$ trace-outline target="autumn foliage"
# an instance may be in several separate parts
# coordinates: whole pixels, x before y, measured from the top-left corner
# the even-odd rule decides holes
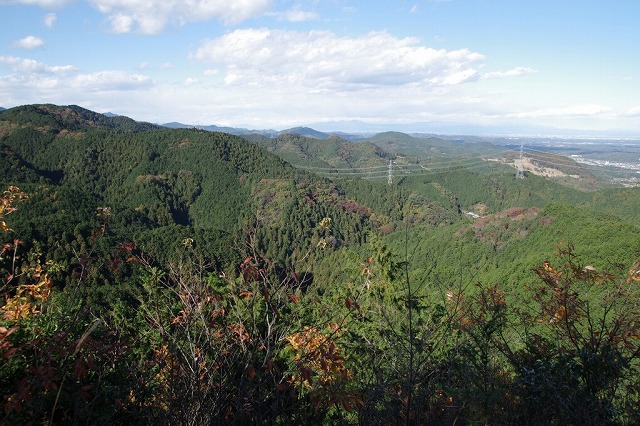
[[[638,302],[638,261],[626,273],[618,274],[601,271],[580,262],[570,245],[559,248],[559,266],[547,261],[533,269],[539,279],[529,288],[533,304],[514,308],[507,304],[505,293],[496,286],[482,288],[472,297],[451,294],[451,307],[455,312],[457,328],[467,337],[465,345],[480,383],[485,387],[478,394],[488,396],[480,406],[483,410],[475,416],[499,419],[498,423],[545,422],[568,422],[574,424],[623,424],[637,422],[639,398],[636,390],[640,384],[640,306]]]
[[[2,392],[2,424],[48,423],[185,424],[477,424],[629,424],[638,423],[640,378],[640,307],[638,303],[639,261],[621,272],[606,272],[582,263],[571,246],[560,247],[557,257],[533,268],[528,304],[516,304],[499,285],[456,286],[443,291],[441,300],[412,283],[406,268],[382,242],[374,237],[371,250],[355,261],[348,285],[328,287],[322,295],[309,289],[309,279],[296,264],[286,269],[260,254],[254,239],[246,242],[242,259],[230,270],[221,270],[199,253],[194,238],[183,236],[177,258],[162,264],[131,242],[110,240],[110,208],[100,208],[73,265],[64,269],[36,250],[25,252],[18,238],[2,245],[2,301],[0,325],[0,388]],[[319,221],[308,252],[301,259],[313,259],[312,251],[326,250],[333,222],[327,218]],[[10,230],[5,219],[26,196],[16,188],[6,190],[0,204],[3,236]],[[66,279],[64,288],[55,285],[61,275]]]

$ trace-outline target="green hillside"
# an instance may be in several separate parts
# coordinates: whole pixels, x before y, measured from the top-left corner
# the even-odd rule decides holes
[[[502,151],[497,147],[488,143],[465,143],[461,141],[449,141],[434,137],[417,138],[400,132],[386,132],[375,135],[367,140],[385,150],[393,153],[417,157],[439,157],[445,155],[481,155],[485,156],[498,154]]]
[[[637,424],[640,410],[640,314],[636,289],[640,276],[640,189],[601,189],[573,163],[556,157],[538,158],[521,180],[515,176],[514,160],[494,146],[384,133],[357,144],[335,137],[315,139],[293,134],[242,137],[196,129],[169,129],[123,117],[108,117],[76,106],[30,105],[0,111],[0,286],[0,389],[4,424],[396,424]]]
[[[254,138],[252,141],[271,152],[276,154],[293,165],[305,168],[325,168],[346,169],[376,166],[385,166],[392,156],[375,145],[367,142],[353,143],[335,136],[331,136],[324,139],[312,138],[292,133],[285,133],[273,138]]]
[[[5,170],[2,185],[16,185],[33,192],[30,203],[54,200],[37,218],[16,216],[16,229],[20,231],[23,224],[37,234],[56,239],[48,222],[62,220],[68,209],[62,207],[66,203],[75,203],[77,225],[88,218],[80,217],[102,206],[109,206],[114,214],[114,221],[123,225],[122,232],[133,236],[136,242],[145,242],[157,254],[161,240],[156,235],[173,235],[176,240],[184,234],[224,233],[237,238],[254,226],[264,238],[263,247],[281,260],[292,254],[293,241],[311,237],[303,229],[328,215],[345,226],[335,244],[343,244],[345,234],[353,241],[359,240],[356,230],[371,228],[359,212],[347,212],[343,206],[347,201],[335,185],[301,173],[278,158],[238,137],[192,129],[165,129],[138,123],[123,117],[110,118],[75,107],[55,107],[47,105],[22,107],[5,111],[0,117],[0,125],[3,130],[0,145]],[[280,232],[280,228],[296,225],[302,233]],[[279,243],[274,247],[268,242],[277,238]],[[318,187],[328,195],[318,195]]]
[[[144,131],[162,128],[160,126],[136,121],[124,116],[109,117],[74,105],[62,107],[50,104],[30,105],[3,110],[3,131],[16,126],[27,127],[34,127],[48,131],[62,131],[83,130],[89,128],[107,128],[125,131]]]

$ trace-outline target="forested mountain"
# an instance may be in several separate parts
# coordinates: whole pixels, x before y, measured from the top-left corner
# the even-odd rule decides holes
[[[3,124],[2,133],[7,134],[18,126],[25,127],[37,127],[41,130],[54,132],[64,130],[69,131],[90,128],[108,128],[125,131],[141,131],[157,129],[160,127],[149,123],[138,122],[123,116],[115,116],[111,117],[76,106],[59,107],[54,105],[46,104],[44,105],[34,105],[12,108],[3,112],[2,120]]]
[[[328,137],[324,139],[306,137],[295,133],[283,133],[273,138],[259,137],[247,137],[248,140],[267,150],[276,154],[289,163],[302,168],[329,168],[341,170],[355,168],[355,169],[373,166],[381,166],[386,167],[388,160],[395,157],[371,143],[365,142],[354,143],[335,136]]]
[[[324,133],[308,127],[297,127],[278,131],[271,129],[254,129],[230,127],[226,126],[208,125],[193,125],[176,122],[164,123],[163,127],[174,128],[196,128],[209,131],[218,132],[222,132],[252,138],[258,136],[269,138],[285,134],[296,134],[302,136],[319,139],[326,139],[333,134]],[[339,135],[349,140],[361,140],[365,138],[360,135],[353,135],[345,133]]]
[[[269,240],[278,240],[277,248],[261,245],[270,255],[276,252],[285,257],[292,253],[293,240],[304,241],[305,230],[327,215],[345,226],[335,244],[343,244],[345,235],[352,241],[361,240],[360,231],[371,228],[358,212],[346,212],[342,206],[349,203],[338,186],[298,171],[278,158],[235,136],[192,129],[166,129],[122,117],[109,118],[78,107],[59,107],[40,105],[11,109],[0,115],[0,147],[3,158],[3,184],[20,186],[35,191],[30,203],[53,198],[46,211],[51,214],[38,213],[36,230],[42,237],[47,231],[50,238],[57,239],[49,220],[60,219],[64,203],[79,203],[75,207],[77,219],[103,205],[109,206],[114,213],[114,219],[137,239],[155,241],[158,235],[178,237],[182,234],[224,233],[238,239],[242,230],[254,226],[259,234],[270,234]],[[302,234],[281,229],[297,226]],[[18,213],[16,229],[21,229],[22,217]],[[30,219],[24,218],[31,228],[35,226]],[[156,251],[159,241],[149,246]]]
[[[209,125],[192,125],[175,122],[172,122],[163,124],[164,127],[177,129],[182,128],[186,129],[195,128],[208,131],[230,133],[228,134],[247,136],[256,135],[260,135],[264,136],[269,137],[278,133],[277,131],[273,130],[253,130],[245,128],[239,128],[223,126]]]
[[[308,127],[296,127],[294,128],[286,129],[279,132],[279,134],[293,134],[311,138],[322,139],[327,139],[330,135],[313,129]]]
[[[597,190],[592,176],[561,156],[541,158],[516,179],[517,157],[491,144],[469,144],[388,132],[357,143],[335,136],[319,139],[288,132],[271,138],[256,134],[243,137],[191,128],[168,128],[117,116],[106,116],[76,106],[30,105],[0,111],[0,209],[2,316],[0,323],[0,390],[4,396],[2,424],[56,423],[119,424],[181,423],[340,424],[504,424],[631,424],[640,422],[638,393],[640,314],[635,286],[640,282],[640,189]]]
[[[487,143],[478,142],[469,144],[462,141],[449,141],[436,137],[430,137],[418,138],[399,132],[382,132],[368,139],[369,142],[373,143],[389,152],[418,157],[426,157],[452,155],[484,155],[482,156],[497,155],[504,150]]]

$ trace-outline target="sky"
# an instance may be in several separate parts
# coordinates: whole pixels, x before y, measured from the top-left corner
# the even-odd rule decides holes
[[[111,112],[154,123],[178,122],[195,125],[215,125],[279,130],[307,124],[321,130],[339,130],[353,121],[411,131],[442,127],[499,130],[515,133],[553,133],[554,129],[570,129],[578,134],[640,135],[640,0],[307,0],[0,0],[0,106],[7,108],[32,103],[74,104],[99,112]]]

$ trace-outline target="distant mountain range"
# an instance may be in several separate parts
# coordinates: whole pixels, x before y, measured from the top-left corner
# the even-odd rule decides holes
[[[259,134],[264,136],[271,137],[277,135],[279,132],[275,130],[258,130],[243,128],[228,127],[224,126],[210,125],[193,125],[176,122],[171,122],[162,124],[162,126],[175,129],[184,128],[194,128],[209,131],[218,132],[222,132],[237,135],[242,135]]]
[[[386,123],[377,124],[364,122],[356,120],[345,120],[343,121],[320,122],[308,124],[313,128],[324,132],[336,129],[349,133],[370,135],[390,131],[396,131],[414,135],[429,136],[440,136],[444,135],[497,137],[514,136],[543,137],[583,137],[588,138],[592,137],[601,138],[640,138],[639,134],[634,131],[627,131],[620,129],[598,130],[580,130],[522,123],[511,123],[507,125],[492,124],[488,125],[469,123],[457,123],[436,121],[394,124]]]
[[[208,131],[222,132],[241,136],[254,135],[261,135],[270,138],[276,137],[283,134],[295,134],[316,139],[326,139],[333,136],[338,136],[345,140],[354,141],[360,141],[366,139],[365,134],[354,134],[343,132],[322,132],[309,127],[296,127],[279,131],[272,129],[256,129],[240,128],[210,125],[192,125],[175,122],[170,122],[161,125],[170,128],[195,128]]]
[[[349,141],[361,141],[381,132],[395,131],[421,137],[440,136],[444,135],[455,136],[465,136],[504,137],[517,136],[540,137],[589,137],[605,138],[609,137],[634,138],[640,137],[637,133],[617,129],[615,130],[588,131],[522,124],[514,125],[488,125],[464,123],[435,122],[426,122],[393,124],[385,123],[381,124],[369,123],[356,120],[344,120],[312,123],[304,127],[295,127],[279,131],[271,129],[262,130],[230,127],[192,125],[174,122],[163,124],[163,126],[173,128],[195,128],[212,131],[219,131],[236,135],[259,134],[268,137],[274,137],[281,134],[291,133],[318,139],[325,139],[331,136],[338,136]]]
[[[437,122],[439,121],[395,124],[383,123],[369,123],[357,120],[341,120],[312,123],[304,126],[295,127],[283,130],[267,129],[252,129],[241,127],[184,124],[179,122],[169,122],[160,125],[169,128],[195,128],[209,131],[229,133],[235,135],[244,136],[256,134],[271,138],[284,134],[294,134],[317,139],[326,139],[332,136],[336,136],[349,141],[363,141],[377,134],[385,132],[401,132],[417,137],[438,137],[450,140],[464,136],[466,141],[471,136],[483,140],[487,137],[512,137],[516,136],[527,137],[620,138],[640,139],[640,135],[636,132],[617,129],[613,130],[593,130],[589,131],[534,125],[519,124],[501,125],[488,125],[465,123]],[[111,112],[101,114],[112,119],[122,115]],[[8,108],[0,107],[0,112]]]

